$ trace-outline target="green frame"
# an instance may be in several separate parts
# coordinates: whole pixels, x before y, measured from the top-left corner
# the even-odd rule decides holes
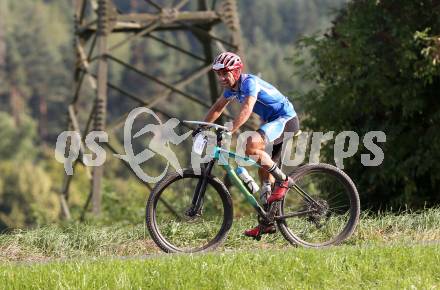
[[[248,202],[258,211],[264,211],[261,206],[253,195],[249,191],[236,173],[234,169],[227,161],[231,157],[240,159],[247,162],[251,162],[251,166],[261,167],[257,162],[252,159],[248,157],[239,155],[234,152],[224,149],[216,145],[213,150],[213,158],[219,162],[219,163],[224,169],[227,173],[233,183],[237,186],[240,191],[244,196],[247,202]]]

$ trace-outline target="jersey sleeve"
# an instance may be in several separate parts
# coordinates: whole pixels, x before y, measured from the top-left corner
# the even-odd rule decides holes
[[[258,85],[256,80],[252,78],[247,78],[247,79],[243,81],[241,89],[245,97],[252,96],[256,98],[257,98],[259,92]]]

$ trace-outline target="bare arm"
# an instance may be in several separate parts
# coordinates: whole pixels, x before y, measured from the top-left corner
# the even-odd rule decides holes
[[[233,124],[232,133],[236,132],[239,128],[242,125],[246,122],[252,113],[255,104],[257,100],[257,98],[253,96],[247,96],[243,104],[242,105],[239,115],[237,116],[233,122]]]
[[[217,120],[223,112],[229,102],[224,96],[221,96],[211,108],[207,114],[204,119],[205,122],[211,122],[211,123]]]

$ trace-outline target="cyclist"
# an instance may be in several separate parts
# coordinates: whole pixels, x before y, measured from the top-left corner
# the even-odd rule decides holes
[[[297,115],[291,102],[273,86],[255,75],[242,73],[243,65],[241,59],[237,54],[230,52],[223,52],[216,57],[211,68],[216,72],[219,83],[225,90],[223,94],[210,109],[204,119],[205,122],[213,122],[218,119],[230,101],[236,99],[241,105],[240,112],[233,122],[232,133],[236,132],[248,119],[253,112],[260,116],[263,124],[257,131],[256,136],[247,138],[245,154],[252,157],[263,167],[259,169],[259,176],[262,183],[260,199],[268,205],[276,201],[282,200],[285,194],[293,184],[292,180],[280,169],[279,165],[284,133],[289,132],[296,133],[299,129],[299,123]],[[245,235],[254,238],[264,234],[276,232],[274,224],[260,224],[255,227],[244,232]],[[264,150],[268,144],[273,144],[273,149],[270,155]],[[193,134],[195,136],[202,128],[198,128]],[[274,184],[274,189],[271,193],[271,185]]]

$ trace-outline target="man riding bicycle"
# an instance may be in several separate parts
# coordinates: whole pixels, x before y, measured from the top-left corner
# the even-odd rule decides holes
[[[231,52],[223,52],[215,58],[212,68],[216,73],[220,84],[225,90],[223,94],[210,109],[204,119],[205,122],[213,122],[218,119],[230,101],[236,99],[241,105],[240,112],[233,122],[231,133],[236,132],[249,118],[253,112],[260,116],[263,123],[254,136],[247,139],[245,154],[255,159],[261,166],[258,173],[262,184],[260,195],[260,199],[268,205],[276,201],[282,200],[287,191],[293,184],[292,180],[282,171],[279,166],[283,141],[284,133],[289,132],[296,133],[299,129],[299,123],[297,115],[291,102],[273,86],[255,75],[242,73],[243,64],[239,56]],[[262,234],[275,232],[275,226],[271,224],[261,224],[244,232],[245,235],[254,238]],[[264,150],[268,144],[273,144],[273,149],[270,155]],[[200,128],[193,133],[198,134]],[[271,190],[274,183],[273,193]]]

